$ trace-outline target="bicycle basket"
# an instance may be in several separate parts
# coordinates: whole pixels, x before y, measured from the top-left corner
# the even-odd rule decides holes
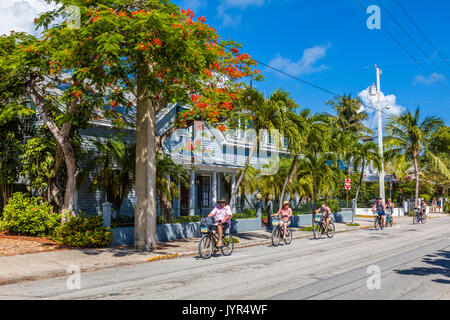
[[[321,221],[321,215],[316,215],[315,220],[316,223],[320,223]]]
[[[272,226],[278,226],[279,224],[279,219],[272,217]]]

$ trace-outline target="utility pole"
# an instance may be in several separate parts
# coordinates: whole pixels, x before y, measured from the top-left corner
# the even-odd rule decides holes
[[[380,196],[385,202],[385,184],[384,186],[385,176],[383,156],[384,153],[383,148],[383,138],[382,119],[381,98],[381,94],[380,77],[382,74],[382,70],[375,65],[377,81],[377,85],[378,113],[378,138],[379,152],[381,159],[381,170],[379,174],[379,180]]]

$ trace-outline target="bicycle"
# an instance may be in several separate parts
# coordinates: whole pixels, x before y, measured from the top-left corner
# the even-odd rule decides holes
[[[388,226],[392,227],[392,212],[388,211],[387,210],[386,215],[385,227],[389,227]]]
[[[280,223],[279,224],[280,218],[275,218],[274,216],[272,223],[274,227],[272,233],[272,245],[276,247],[280,244],[281,240],[281,237],[284,237],[284,229]],[[285,244],[289,245],[292,241],[292,232],[291,228],[287,225],[286,232],[286,236],[284,240]]]
[[[420,215],[421,209],[419,208],[414,208],[415,217],[414,215],[413,220],[413,224],[418,224],[420,223],[425,224],[427,220],[427,216],[426,213],[423,213],[422,218]]]
[[[325,222],[322,216],[320,215],[316,215],[315,224],[313,230],[315,240],[316,239],[320,239],[322,235],[325,231]],[[334,222],[330,221],[327,232],[327,237],[329,238],[333,238],[335,234],[335,227]]]
[[[377,212],[375,219],[374,220],[374,226],[376,230],[383,230],[384,227],[382,222],[381,215],[380,216]]]
[[[234,248],[234,244],[232,236],[228,233],[225,233],[225,229],[222,239],[222,247],[218,248],[216,245],[219,240],[218,234],[212,232],[211,228],[213,223],[211,218],[204,218],[201,222],[201,232],[203,235],[199,242],[198,249],[200,257],[204,259],[209,259],[212,255],[217,253],[220,250],[224,256],[230,256],[232,253]]]

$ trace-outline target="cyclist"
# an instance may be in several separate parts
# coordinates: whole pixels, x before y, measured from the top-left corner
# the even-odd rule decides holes
[[[316,210],[316,214],[319,214],[319,211],[322,215],[322,219],[325,223],[325,233],[327,233],[328,227],[332,219],[331,213],[331,209],[328,207],[327,207],[325,203],[323,203],[320,208]]]
[[[290,203],[289,201],[285,201],[282,205],[277,214],[273,214],[272,217],[277,217],[281,215],[280,223],[282,227],[283,225],[284,230],[283,239],[284,241],[286,239],[287,229],[291,222],[290,220],[292,215],[292,210],[290,207]]]
[[[383,227],[385,223],[385,216],[386,206],[381,197],[379,197],[373,207],[372,210],[375,214],[375,212],[380,216],[382,225]]]
[[[219,203],[217,207],[207,216],[213,218],[214,218],[214,224],[212,227],[213,234],[214,233],[218,232],[219,240],[216,247],[222,247],[223,232],[227,230],[231,225],[232,211],[229,205],[227,205],[227,201],[225,198],[221,198],[218,203]]]
[[[420,208],[420,215],[421,219],[423,219],[423,215],[426,213],[427,205],[425,201],[426,200],[421,200],[421,203],[415,206],[415,208]]]
[[[388,199],[388,201],[386,205],[386,210],[390,217],[391,223],[394,223],[393,217],[394,205],[391,199]],[[387,225],[387,220],[386,222],[386,227]]]

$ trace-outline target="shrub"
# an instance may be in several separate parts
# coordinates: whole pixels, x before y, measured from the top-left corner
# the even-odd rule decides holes
[[[59,242],[69,247],[84,248],[96,248],[105,247],[112,243],[113,239],[111,229],[103,226],[102,219],[98,216],[89,216],[81,213],[75,217],[71,217],[68,222],[56,229],[52,240]]]
[[[23,193],[18,192],[13,194],[4,208],[2,219],[1,228],[11,234],[34,236],[43,237],[53,234],[56,227],[60,225],[61,215],[57,213],[54,213],[52,207],[47,203],[42,201],[41,198],[33,197]]]
[[[331,209],[331,212],[335,213],[340,211],[340,207],[339,200],[327,200],[326,202],[327,206]]]

